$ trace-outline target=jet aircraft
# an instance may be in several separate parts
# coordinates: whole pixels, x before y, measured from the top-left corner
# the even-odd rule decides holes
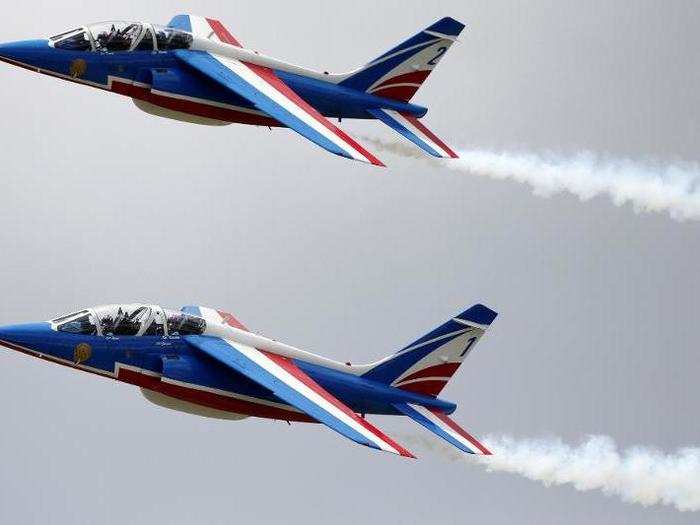
[[[205,417],[233,420],[255,417],[294,422],[322,423],[344,436],[362,445],[407,457],[414,457],[409,451],[369,422],[365,415],[376,414],[408,417],[464,452],[479,455],[490,455],[490,451],[449,417],[456,409],[456,404],[437,397],[498,315],[483,305],[475,305],[394,354],[373,364],[357,365],[339,362],[307,352],[250,331],[230,313],[199,306],[183,307],[180,311],[168,310],[156,305],[130,304],[89,308],[46,322],[0,327],[0,345],[48,361],[138,386],[147,400],[163,407]]]
[[[427,108],[411,103],[413,97],[456,40],[465,26],[453,18],[444,18],[360,68],[342,75],[314,71],[247,49],[217,20],[191,15],[178,15],[166,26],[142,22],[112,21],[83,26],[48,38],[0,45],[0,60],[37,72],[130,97],[139,109],[158,116],[194,123],[212,125],[242,124],[290,128],[329,152],[348,158],[381,166],[382,162],[358,142],[333,123],[330,119],[373,119],[381,121],[432,156],[457,159],[457,154],[419,120],[427,114]]]

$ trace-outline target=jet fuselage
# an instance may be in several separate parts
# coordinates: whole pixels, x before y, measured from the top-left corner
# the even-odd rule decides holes
[[[288,357],[319,384],[358,413],[375,414],[398,414],[392,403],[419,403],[424,406],[433,406],[450,414],[457,406],[431,397],[409,392],[361,377],[363,368],[333,361],[251,333],[224,325],[211,325],[193,316],[197,323],[183,326],[180,320],[183,314],[149,306],[138,305],[131,309],[123,306],[123,311],[144,312],[150,326],[149,331],[135,335],[116,335],[97,328],[86,330],[83,318],[113,319],[119,316],[103,307],[48,322],[0,327],[0,346],[83,371],[111,378],[140,387],[149,400],[176,409],[207,416],[228,419],[251,416],[291,421],[311,422],[310,418],[281,400],[268,390],[244,376],[221,366],[188,343],[189,337],[213,337],[229,339]],[[175,331],[173,322],[180,323],[179,332]]]
[[[281,125],[278,121],[259,111],[247,100],[213,82],[177,59],[178,50],[159,51],[155,50],[104,51],[63,49],[54,47],[51,40],[39,39],[0,45],[0,60],[33,71],[130,97],[140,109],[158,116],[202,124],[221,125],[236,123],[274,127]],[[226,44],[194,37],[189,51],[215,51],[223,56],[245,60],[271,69],[304,100],[325,116],[342,119],[374,119],[367,111],[380,108],[407,113],[420,118],[426,114],[426,108],[373,95],[340,85],[334,79],[338,76],[321,74]]]

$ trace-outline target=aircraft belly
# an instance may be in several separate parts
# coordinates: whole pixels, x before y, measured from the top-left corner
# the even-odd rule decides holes
[[[207,407],[165,395],[155,391],[141,388],[142,395],[150,402],[161,407],[185,413],[215,419],[239,421],[245,419],[249,416]]]
[[[170,109],[165,105],[159,105],[136,98],[132,98],[133,101],[137,108],[149,114],[160,117],[189,123],[213,126],[224,126],[232,124],[233,122],[206,117],[196,114]]]
[[[249,396],[235,391],[220,390],[200,385],[175,381],[163,378],[157,386],[152,389],[165,396],[208,409],[250,417],[256,417],[280,420],[302,422],[315,422],[305,414],[279,400],[271,400],[267,398]]]
[[[192,100],[175,94],[162,92],[154,93],[149,90],[137,95],[131,95],[136,106],[147,113],[157,116],[197,124],[221,126],[236,123],[251,125],[273,127],[281,127],[279,122],[264,114],[233,106],[224,106],[215,102],[199,100]]]

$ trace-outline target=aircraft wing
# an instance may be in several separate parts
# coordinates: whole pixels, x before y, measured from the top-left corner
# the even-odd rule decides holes
[[[189,336],[185,339],[193,346],[230,369],[245,376],[270,390],[278,397],[344,436],[362,445],[407,457],[414,457],[411,453],[361,417],[323,388],[304,372],[289,358],[263,351],[224,339],[206,336]]]
[[[273,69],[202,51],[179,50],[174,53],[181,60],[223,87],[246,99],[256,107],[306,138],[330,152],[340,156],[379,166],[385,166],[382,162],[346,133],[335,125],[305,101],[284,82],[277,75]],[[186,15],[182,15],[170,21],[173,27],[187,28],[207,38],[240,47],[240,44],[219,21]]]

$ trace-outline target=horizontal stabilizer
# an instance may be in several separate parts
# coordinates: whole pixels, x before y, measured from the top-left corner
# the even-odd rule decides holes
[[[470,454],[479,455],[493,455],[490,451],[445,414],[437,410],[403,403],[396,403],[393,406],[402,413],[459,449]]]
[[[432,156],[440,158],[460,158],[457,154],[414,116],[407,113],[402,113],[397,111],[382,109],[373,109],[368,112],[379,120],[385,123],[398,133]]]

